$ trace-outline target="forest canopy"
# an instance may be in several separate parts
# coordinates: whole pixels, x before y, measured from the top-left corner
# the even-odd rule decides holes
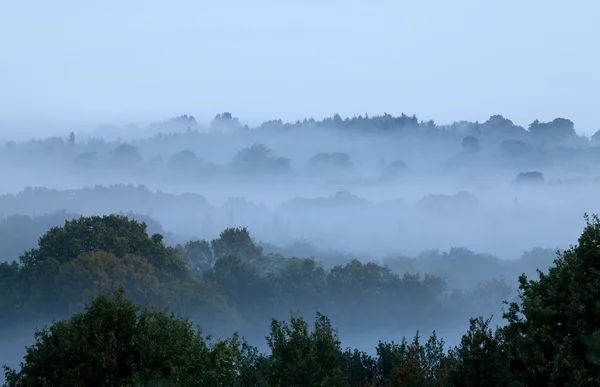
[[[458,345],[447,349],[435,333],[426,341],[417,334],[412,340],[379,343],[375,355],[342,347],[331,319],[317,310],[312,329],[304,317],[272,318],[265,354],[235,334],[214,341],[188,319],[163,310],[168,307],[184,314],[191,306],[203,308],[208,314],[234,307],[247,318],[263,322],[251,309],[252,297],[279,296],[304,310],[322,300],[317,283],[335,299],[335,306],[369,305],[378,318],[367,320],[371,325],[394,317],[381,314],[393,304],[419,302],[426,314],[443,313],[439,289],[444,286],[441,278],[393,275],[386,267],[356,261],[325,271],[315,260],[266,255],[252,240],[246,228],[226,229],[217,239],[172,249],[164,245],[159,234],[148,236],[145,224],[117,215],[73,219],[48,231],[39,241],[39,247],[23,254],[19,261],[0,265],[2,287],[10,291],[3,299],[3,316],[21,317],[51,303],[66,316],[38,331],[19,369],[6,368],[6,386],[45,385],[88,385],[102,379],[104,385],[145,385],[150,382],[171,385],[291,386],[296,385],[357,386],[361,385],[492,386],[600,386],[598,357],[600,277],[597,261],[600,256],[600,220],[596,215],[584,218],[587,223],[576,245],[559,253],[547,273],[539,271],[536,278],[519,277],[519,297],[509,303],[504,315],[505,325],[493,328],[488,317],[474,317]],[[364,315],[360,313],[352,315],[355,322]],[[390,296],[380,293],[389,286]],[[69,310],[76,300],[80,307]]]

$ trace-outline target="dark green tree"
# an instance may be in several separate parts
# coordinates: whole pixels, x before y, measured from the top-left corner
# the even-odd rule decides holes
[[[481,317],[470,319],[470,327],[468,332],[463,336],[459,345],[449,350],[450,376],[450,384],[455,387],[477,387],[481,386],[496,387],[502,387],[517,386],[510,373],[508,358],[503,348],[503,340],[493,333],[490,327],[491,317],[485,320]]]
[[[211,246],[216,260],[226,258],[229,256],[234,256],[251,265],[257,265],[263,258],[263,252],[261,247],[255,244],[246,227],[241,227],[237,228],[228,228],[221,232],[219,238],[212,240]]]
[[[26,252],[21,258],[21,262],[25,268],[31,268],[48,261],[62,263],[74,260],[81,254],[97,251],[102,251],[113,254],[120,258],[128,254],[133,254],[143,257],[162,270],[178,271],[183,275],[185,265],[184,261],[177,255],[175,250],[164,245],[162,235],[158,234],[148,236],[145,223],[140,223],[125,216],[117,215],[83,217],[66,221],[62,227],[53,227],[39,239],[37,248]]]
[[[183,247],[180,247],[180,254],[186,262],[190,270],[195,274],[201,274],[210,270],[211,270],[215,262],[215,258],[211,246],[209,242],[205,240],[188,241]]]
[[[341,348],[337,333],[332,327],[329,319],[321,314],[317,314],[313,330],[310,333],[308,324],[303,318],[292,316],[289,324],[283,321],[272,320],[270,334],[267,339],[271,352],[266,379],[270,387],[292,387],[315,386],[340,387],[347,386],[348,381],[342,370],[343,365]]]
[[[377,374],[377,360],[372,356],[362,351],[355,349],[353,350],[348,348],[342,353],[343,365],[343,373],[348,377],[350,387],[362,387],[370,385],[374,381]]]
[[[586,226],[576,245],[558,254],[547,274],[538,270],[539,279],[530,281],[524,274],[519,278],[520,302],[511,302],[505,316],[509,324],[500,331],[507,342],[511,360],[511,371],[527,386],[600,386],[598,363],[594,361],[594,346],[590,344],[590,339],[596,335],[600,327],[600,221],[597,215],[590,217],[585,215]]]
[[[236,367],[240,346],[236,337],[210,345],[199,330],[194,329],[188,320],[176,317],[172,314],[141,309],[124,297],[124,289],[120,288],[111,295],[104,293],[92,301],[83,313],[76,314],[68,320],[56,322],[35,333],[35,343],[26,349],[26,353],[18,371],[5,367],[6,387],[31,386],[134,386],[152,385],[173,386],[199,386],[216,385],[235,386],[239,373]]]

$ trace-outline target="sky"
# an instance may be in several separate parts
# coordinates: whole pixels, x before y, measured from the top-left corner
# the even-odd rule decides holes
[[[490,115],[501,114],[524,127],[537,118],[545,122],[559,116],[574,120],[577,132],[591,134],[600,128],[597,110],[600,105],[600,22],[600,1],[513,0],[430,0],[408,1],[391,0],[213,1],[179,0],[162,1],[150,0],[0,0],[0,127],[4,131],[20,122],[41,125],[143,123],[189,113],[206,122],[220,112],[229,111],[249,125],[275,118],[292,121],[306,117],[322,118],[337,113],[344,116],[403,112],[442,124],[464,119],[485,121]]]

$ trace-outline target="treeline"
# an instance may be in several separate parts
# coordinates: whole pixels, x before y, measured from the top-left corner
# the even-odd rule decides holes
[[[184,243],[199,236],[213,238],[226,228],[242,225],[247,226],[261,243],[275,243],[281,248],[289,246],[281,254],[299,256],[331,257],[327,262],[345,263],[349,259],[322,250],[328,248],[365,260],[382,260],[388,252],[410,251],[411,256],[436,245],[445,250],[462,246],[499,255],[503,258],[517,259],[525,251],[537,246],[551,247],[568,246],[569,239],[547,237],[527,240],[513,233],[516,242],[508,246],[501,239],[511,239],[505,234],[499,235],[494,229],[506,228],[509,235],[519,226],[538,228],[540,224],[558,214],[569,216],[564,206],[547,211],[528,204],[536,199],[526,195],[520,203],[504,194],[506,205],[501,207],[469,193],[427,195],[412,203],[398,198],[376,203],[347,192],[342,192],[310,198],[310,186],[305,192],[276,206],[267,207],[269,196],[264,203],[241,197],[230,197],[221,203],[210,203],[204,195],[197,193],[172,194],[140,185],[115,184],[107,186],[99,185],[75,189],[26,188],[18,193],[0,195],[0,224],[7,238],[6,243],[0,245],[0,260],[15,259],[25,249],[35,247],[38,238],[48,229],[48,221],[57,226],[70,216],[118,213],[135,214],[134,218],[146,221],[152,233],[161,233],[168,244]],[[595,202],[588,187],[577,194],[581,197],[579,208],[592,206]],[[376,234],[379,242],[356,247],[351,243],[370,239],[364,231],[364,224],[370,225],[367,231]],[[517,268],[519,262],[515,271],[500,269],[508,279],[530,269]],[[297,244],[299,235],[317,246],[319,250]],[[549,188],[547,193],[565,199],[565,193]],[[536,268],[546,268],[554,253],[546,253],[546,263]],[[431,227],[422,227],[424,218],[432,219]],[[553,227],[568,231],[564,223],[555,223]],[[36,217],[36,226],[21,216]],[[485,233],[490,239],[490,243],[483,243]],[[493,260],[486,260],[491,266],[498,266]],[[579,224],[578,217],[570,217],[574,223]],[[61,219],[60,211],[66,211],[67,215]],[[478,241],[476,235],[483,235]]]
[[[418,119],[415,115],[409,116],[403,113],[399,117],[386,113],[382,115],[369,116],[368,114],[343,118],[338,114],[320,120],[310,119],[299,120],[294,123],[285,123],[281,120],[270,120],[260,125],[258,129],[285,130],[308,128],[335,128],[348,131],[354,131],[388,133],[397,133],[408,132],[412,134],[419,134],[426,138],[436,134],[455,134],[488,137],[500,137],[516,139],[530,139],[543,142],[560,142],[573,139],[577,137],[574,123],[569,119],[558,117],[549,122],[541,122],[536,119],[525,128],[515,124],[509,119],[498,114],[491,116],[484,122],[457,121],[451,124],[438,125],[432,120],[424,121]],[[594,142],[600,141],[600,129],[589,139]],[[217,116],[215,122],[221,117]],[[236,121],[231,121],[235,126]]]
[[[355,257],[312,249],[310,245],[299,243],[282,248],[266,245],[267,251],[252,239],[246,228],[227,228],[213,241],[195,240],[179,245],[167,245],[160,234],[162,227],[151,219],[133,214],[85,218],[66,213],[36,218],[17,216],[0,221],[0,230],[11,230],[0,236],[2,258],[0,284],[5,291],[5,297],[0,303],[0,325],[7,327],[16,321],[27,322],[52,317],[65,317],[78,310],[90,296],[106,286],[125,281],[135,301],[172,308],[176,312],[203,320],[207,314],[219,316],[231,326],[236,324],[250,331],[257,326],[264,326],[272,316],[281,317],[295,309],[309,314],[319,310],[340,321],[345,330],[360,331],[366,326],[390,329],[428,328],[435,316],[443,316],[447,326],[461,322],[464,315],[499,312],[502,301],[513,296],[516,284],[510,279],[522,272],[530,273],[549,267],[554,255],[551,250],[535,249],[512,261],[500,260],[491,255],[477,254],[462,248],[453,248],[449,252],[429,251],[415,257],[387,257],[381,263],[360,261]],[[162,262],[179,262],[184,268],[172,273],[163,267]],[[361,310],[366,306],[380,317],[375,321]],[[148,260],[147,251],[156,245],[156,251],[152,262]],[[124,236],[140,241],[135,245],[124,244]],[[12,255],[19,247],[26,246],[27,253]],[[79,246],[79,250],[69,251],[73,245]],[[175,296],[179,307],[172,303]],[[147,234],[147,224],[153,237]],[[44,264],[32,266],[32,261]],[[176,296],[173,291],[183,288]],[[19,261],[10,262],[19,255]]]
[[[246,218],[252,218],[247,214],[258,215],[267,218],[280,210],[283,216],[287,212],[312,208],[320,210],[344,206],[348,208],[374,209],[381,208],[387,211],[392,208],[401,211],[412,208],[420,210],[442,210],[463,213],[475,208],[483,203],[474,195],[463,191],[452,194],[429,194],[424,196],[413,205],[397,199],[377,204],[346,191],[339,191],[327,196],[305,198],[297,196],[282,202],[274,212],[266,209],[263,204],[255,203],[244,198],[231,196],[219,206],[211,205],[204,195],[197,193],[172,194],[159,190],[152,190],[144,185],[124,184],[96,185],[76,189],[57,189],[29,186],[15,194],[0,194],[0,213],[8,216],[15,215],[37,216],[46,215],[50,212],[61,211],[86,215],[98,213],[124,212],[139,214],[153,214],[153,218],[164,218],[176,211],[179,217],[187,213],[189,208],[195,208],[194,216],[210,214],[214,218],[225,217],[229,218],[239,212]]]
[[[53,227],[40,238],[36,247],[21,254],[19,261],[0,263],[0,287],[4,290],[0,304],[0,327],[58,317],[66,317],[79,310],[90,297],[117,284],[124,284],[130,296],[136,303],[165,307],[213,327],[244,326],[249,331],[268,322],[270,317],[283,317],[293,310],[308,314],[321,311],[341,322],[346,330],[360,331],[367,327],[371,329],[410,329],[417,326],[424,326],[442,316],[447,324],[458,322],[464,316],[480,310],[490,313],[498,310],[502,300],[510,296],[515,287],[500,278],[489,278],[476,287],[464,289],[449,289],[441,276],[409,269],[405,260],[388,260],[404,271],[394,272],[390,267],[372,262],[363,263],[355,259],[327,267],[313,258],[286,257],[275,253],[265,253],[244,228],[228,228],[212,241],[198,240],[175,246],[166,245],[161,234],[147,235],[146,224],[120,215],[78,217],[65,222],[63,226]],[[455,266],[460,249],[445,258]],[[463,251],[465,265],[476,256]],[[366,305],[371,313],[363,313]]]
[[[147,129],[148,133],[163,134],[174,132],[185,132],[210,130],[215,131],[223,130],[230,131],[266,130],[285,131],[316,128],[323,129],[341,129],[349,132],[354,131],[389,133],[413,130],[426,136],[436,132],[442,132],[472,135],[503,135],[508,137],[531,136],[537,139],[552,140],[563,140],[576,135],[575,126],[571,120],[560,117],[548,122],[541,122],[536,119],[525,128],[515,124],[509,119],[499,114],[493,115],[483,122],[462,120],[448,124],[438,124],[431,120],[419,120],[416,115],[408,115],[402,112],[398,117],[388,113],[380,115],[371,115],[367,114],[343,118],[338,114],[318,120],[311,117],[293,122],[285,122],[280,119],[268,120],[257,126],[252,128],[242,123],[232,113],[226,112],[216,115],[208,127],[199,124],[193,116],[184,115],[163,121],[150,124]],[[134,132],[138,130],[137,126],[131,125],[125,128],[121,128],[114,126],[103,126],[98,128],[97,134],[101,135],[105,132],[111,134],[118,133],[120,129],[126,129]],[[600,139],[600,129],[591,138],[592,142]],[[70,136],[66,142],[70,144],[75,144],[75,136]]]
[[[551,167],[565,163],[579,162],[594,163],[599,160],[600,131],[589,138],[576,133],[574,123],[566,118],[557,118],[549,122],[534,121],[526,128],[516,125],[510,120],[500,115],[494,115],[484,122],[459,121],[449,125],[437,125],[432,121],[419,121],[415,116],[399,115],[361,116],[344,119],[337,115],[321,120],[308,119],[294,123],[284,123],[280,120],[271,120],[252,130],[245,129],[230,113],[217,115],[210,129],[230,128],[227,132],[203,132],[193,117],[185,116],[152,125],[149,129],[152,133],[162,130],[158,135],[128,142],[97,139],[78,140],[74,134],[60,138],[38,139],[20,143],[8,142],[0,151],[0,160],[14,167],[38,167],[42,160],[51,162],[53,168],[60,166],[60,172],[83,176],[93,171],[101,176],[132,173],[136,176],[153,177],[180,182],[182,176],[220,179],[249,174],[258,175],[265,174],[291,177],[300,174],[349,174],[357,163],[347,149],[316,150],[320,147],[307,140],[309,133],[331,133],[331,144],[335,143],[335,138],[352,141],[359,134],[398,135],[398,147],[409,146],[401,137],[407,136],[438,153],[447,148],[442,154],[446,158],[441,164],[447,167],[472,167],[474,154],[480,154],[501,164],[523,169]],[[379,143],[372,151],[374,155],[382,158],[376,177],[382,179],[399,178],[418,161],[411,157],[396,154]],[[305,150],[301,169],[292,169],[292,161],[299,162],[297,154],[288,155],[290,141]],[[301,133],[308,134],[303,141],[292,141]],[[274,148],[269,143],[283,144]]]
[[[70,190],[61,190],[42,187],[28,187],[15,194],[0,194],[0,213],[6,216],[15,215],[37,216],[58,211],[87,215],[97,213],[103,213],[122,212],[138,214],[155,214],[154,218],[175,212],[180,216],[193,208],[197,211],[209,210],[209,203],[203,195],[196,193],[171,194],[158,190],[150,190],[147,186],[130,184],[115,184],[108,186],[98,185]]]
[[[65,210],[54,211],[54,212],[36,216],[19,214],[17,213],[2,217],[0,217],[0,262],[5,262],[15,260],[25,251],[36,247],[40,237],[53,227],[62,226],[66,220],[71,220],[79,218],[82,214]],[[164,230],[161,224],[155,220],[147,216],[130,212],[120,214],[140,222],[144,222],[147,226],[148,233],[153,234],[158,233],[164,235],[166,243],[175,244],[174,236]],[[0,203],[3,201],[0,195]]]
[[[147,295],[141,287],[163,286],[175,280],[182,286],[169,288],[178,295],[168,302],[176,307],[195,283],[194,294],[207,294],[207,282],[198,282],[174,249],[164,247],[159,235],[148,237],[143,225],[118,216],[79,218],[53,229],[40,239],[39,247],[24,254],[19,263],[2,266],[4,276],[37,275],[36,281],[49,283],[48,273],[55,275],[70,267],[90,283],[101,281],[108,267],[121,276],[116,281],[104,282],[97,289],[99,294],[84,311],[37,332],[35,344],[28,348],[20,370],[6,369],[6,386],[106,385],[239,386],[575,386],[600,386],[600,265],[600,219],[586,217],[587,224],[576,245],[560,253],[547,273],[539,273],[536,279],[519,277],[519,298],[507,306],[502,327],[492,328],[488,318],[474,318],[460,343],[446,352],[443,341],[433,335],[426,341],[417,336],[411,341],[379,342],[375,355],[343,348],[329,318],[319,312],[312,329],[304,318],[294,315],[287,321],[273,318],[267,342],[269,353],[261,353],[236,335],[214,342],[188,320],[170,314],[137,306]],[[278,261],[261,256],[259,248],[249,242],[245,230],[229,229],[218,239],[209,243],[216,261],[208,271],[218,279],[217,268],[222,265],[228,268],[220,273],[235,283],[244,276],[253,280],[242,289],[245,293],[262,289],[253,268],[262,267],[262,275],[278,271]],[[439,285],[439,278],[430,278],[419,281],[405,278],[388,282],[400,284],[406,289],[425,293]],[[339,281],[340,291],[352,292],[349,297],[362,297],[368,278],[357,276],[358,281]],[[207,244],[199,242],[193,246],[197,258],[185,257],[194,271],[207,271],[202,265],[210,263],[200,253],[207,251]],[[376,329],[377,321],[393,318],[369,307],[368,313],[356,308],[353,319],[367,314],[370,329]],[[382,273],[372,266],[354,263],[334,270],[336,278],[343,279],[342,273],[350,267],[354,273]],[[394,296],[383,300],[388,306],[405,300],[398,287]],[[313,262],[295,261],[308,267],[302,278],[315,271]],[[111,296],[101,291],[114,286],[120,286]],[[284,277],[287,282],[298,283],[298,276]],[[418,299],[419,304],[428,309],[428,300]]]
[[[64,225],[65,220],[71,220],[97,212],[111,213],[125,207],[129,203],[135,203],[135,211],[120,214],[146,224],[148,234],[162,234],[167,245],[185,245],[191,238],[165,231],[161,223],[153,218],[140,213],[160,213],[157,209],[161,206],[167,208],[182,197],[177,195],[155,194],[151,191],[130,187],[98,187],[76,191],[59,191],[44,189],[36,189],[14,196],[0,196],[0,208],[17,214],[21,210],[29,215],[14,214],[0,218],[0,262],[15,260],[25,251],[36,247],[40,236],[44,234],[53,227]],[[503,278],[507,279],[514,278],[521,273],[534,274],[537,269],[547,270],[554,258],[555,252],[551,249],[535,248],[509,260],[500,259],[490,254],[477,253],[465,248],[456,247],[445,251],[432,250],[424,251],[413,257],[398,255],[379,256],[375,254],[350,254],[332,250],[323,250],[304,240],[298,240],[289,244],[275,245],[261,241],[256,242],[268,254],[289,257],[314,257],[327,269],[348,263],[355,259],[362,261],[377,261],[388,267],[395,273],[401,275],[405,273],[427,273],[442,277],[450,289],[472,287],[479,281],[486,281]],[[62,210],[35,216],[43,211],[35,205],[59,208],[63,205],[68,205],[68,210]],[[100,198],[111,206],[96,207],[93,197]],[[203,198],[198,194],[198,203],[204,203]],[[89,204],[86,209],[83,203],[87,200]],[[334,204],[327,201],[324,205]],[[225,203],[225,209],[229,209]]]

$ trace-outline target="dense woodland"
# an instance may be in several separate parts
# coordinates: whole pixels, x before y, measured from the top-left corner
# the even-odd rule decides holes
[[[498,114],[481,123],[464,121],[442,126],[406,114],[308,119],[289,124],[276,119],[251,129],[229,113],[222,113],[206,127],[187,115],[143,127],[103,127],[91,135],[82,133],[5,144],[0,149],[3,185],[0,195],[0,361],[6,358],[5,386],[440,386],[600,386],[600,232],[598,217],[581,219],[581,213],[597,212],[600,151],[600,131],[589,138],[576,133],[573,121],[562,118],[521,127]]]
[[[504,326],[495,329],[487,316],[472,318],[470,327],[458,345],[448,349],[434,333],[429,339],[415,335],[414,339],[379,343],[375,355],[342,347],[332,320],[372,328],[401,319],[417,321],[427,315],[449,318],[445,304],[457,309],[461,296],[443,294],[444,282],[440,277],[393,274],[388,267],[355,261],[326,270],[315,260],[267,255],[250,238],[246,229],[226,229],[217,240],[191,242],[183,246],[167,247],[159,234],[147,235],[146,225],[123,216],[79,217],[51,229],[39,239],[38,246],[21,254],[19,260],[0,264],[3,324],[21,322],[44,313],[69,317],[36,332],[36,342],[28,348],[20,370],[6,369],[6,386],[104,385],[341,386],[379,385],[384,386],[600,386],[600,303],[600,273],[597,262],[600,256],[600,219],[590,217],[577,245],[559,253],[549,270],[532,278],[519,276],[519,296],[506,306]],[[200,323],[213,319],[238,318],[264,322],[266,313],[277,313],[276,309],[256,307],[263,301],[291,309],[318,310],[313,325],[300,315],[271,319],[267,353],[260,352],[237,335],[214,341],[189,320],[164,311],[164,307]],[[418,304],[407,317],[407,304]]]
[[[1,287],[5,289],[0,324],[4,331],[13,325],[41,321],[47,316],[64,317],[80,309],[97,289],[110,287],[126,278],[134,282],[133,300],[171,309],[203,323],[206,328],[224,330],[235,328],[249,334],[273,317],[284,317],[291,311],[301,312],[305,315],[320,311],[335,319],[348,332],[359,331],[367,327],[392,331],[399,329],[435,328],[437,316],[443,316],[446,327],[459,322],[467,315],[484,312],[491,314],[499,311],[502,301],[515,297],[516,277],[521,273],[535,274],[536,268],[548,268],[554,256],[553,250],[535,249],[514,260],[505,261],[490,255],[475,253],[464,248],[454,248],[447,252],[427,251],[416,257],[398,256],[386,258],[379,262],[332,252],[310,250],[311,245],[263,246],[255,242],[246,228],[227,228],[213,241],[192,240],[182,244],[165,244],[162,233],[148,233],[147,224],[133,219],[144,219],[134,214],[84,217],[71,216],[72,220],[62,221],[66,214],[59,213],[52,216],[32,218],[21,216],[10,217],[0,224],[0,230],[8,230],[3,244],[26,252],[15,256],[5,248],[3,256],[21,257],[18,261],[6,260],[2,265]],[[185,262],[185,270],[176,275],[158,270],[178,260]],[[30,266],[41,256],[55,257],[43,265]],[[35,232],[45,227],[51,228],[38,241]],[[362,311],[365,304],[378,318]],[[160,232],[161,226],[154,221],[153,231]],[[146,262],[149,253],[157,261]],[[173,290],[165,291],[166,282]],[[474,272],[480,273],[476,279],[472,278]]]

